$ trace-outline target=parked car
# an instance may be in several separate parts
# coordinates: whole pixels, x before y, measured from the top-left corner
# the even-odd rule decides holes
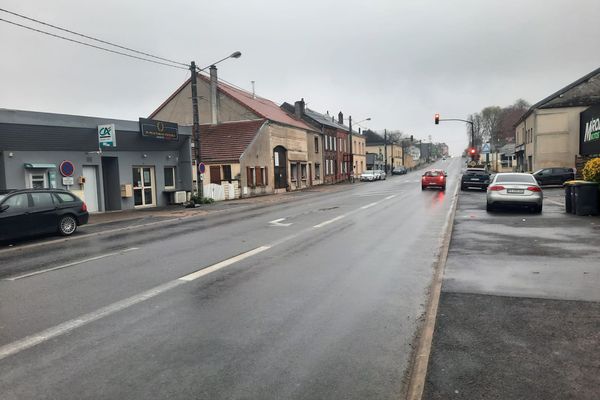
[[[377,179],[377,177],[375,171],[371,170],[366,170],[361,173],[360,178],[361,181],[373,181]]]
[[[89,216],[85,202],[66,190],[54,189],[24,189],[7,191],[0,195],[0,241],[26,236],[57,232],[64,236],[72,235],[76,230],[78,226],[87,224]]]
[[[547,168],[536,171],[533,175],[540,186],[541,185],[563,185],[567,181],[575,179],[575,175],[572,168],[554,167],[552,168]]]
[[[402,175],[407,173],[407,171],[406,167],[402,166],[397,166],[399,167],[395,167],[392,171],[392,175]]]
[[[378,180],[385,180],[386,178],[386,172],[382,170],[375,170],[375,173]]]
[[[535,178],[532,174],[524,173],[497,173],[487,189],[487,211],[492,211],[499,206],[505,205],[528,206],[538,213],[542,212],[543,198],[543,193]]]
[[[446,185],[446,177],[443,171],[439,170],[430,170],[425,172],[422,176],[421,183],[422,190],[432,187],[442,189],[440,190],[445,191]]]
[[[463,174],[461,178],[461,190],[465,190],[468,188],[472,188],[485,189],[488,187],[490,180],[490,174],[483,168],[467,168]]]

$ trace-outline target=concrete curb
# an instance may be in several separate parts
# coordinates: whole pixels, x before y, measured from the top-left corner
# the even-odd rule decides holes
[[[453,204],[450,211],[450,215],[445,228],[445,233],[431,286],[430,294],[425,315],[425,321],[420,333],[417,346],[412,359],[412,366],[409,378],[409,382],[406,399],[409,400],[420,400],[423,393],[432,343],[443,279],[454,223],[458,200],[459,185],[457,185],[454,195]]]

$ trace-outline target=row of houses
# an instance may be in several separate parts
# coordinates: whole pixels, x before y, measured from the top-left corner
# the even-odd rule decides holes
[[[341,111],[336,115],[309,109],[303,99],[279,105],[272,101],[219,80],[214,65],[208,76],[198,73],[196,79],[199,119],[198,135],[193,131],[192,82],[189,78],[150,115],[137,121],[0,109],[0,189],[52,187],[71,190],[85,200],[90,211],[106,211],[159,206],[181,202],[202,187],[205,196],[220,200],[298,190],[322,184],[333,184],[357,177],[366,169],[381,166],[367,159],[380,160],[383,153],[388,155],[387,165],[391,167],[402,165],[413,166],[419,159],[414,146],[367,142],[365,136],[351,128],[351,117],[345,118]]]

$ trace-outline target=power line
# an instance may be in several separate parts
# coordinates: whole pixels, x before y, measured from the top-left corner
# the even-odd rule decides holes
[[[189,69],[189,67],[184,67],[150,59],[133,55],[99,46],[69,38],[34,28],[14,22],[10,21],[0,18],[0,21],[40,33],[50,36],[68,41],[90,47],[112,53],[136,59],[170,67],[181,69]]]
[[[96,38],[54,25],[20,14],[4,9],[0,8],[0,11],[37,23],[62,31],[78,36],[125,50],[135,53],[167,62],[184,66],[190,69],[188,64],[175,61],[164,58],[140,51],[116,44],[103,40]]]

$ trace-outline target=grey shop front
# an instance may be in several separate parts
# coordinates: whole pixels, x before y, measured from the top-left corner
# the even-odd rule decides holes
[[[80,116],[0,109],[0,190],[43,187],[67,189],[83,199],[91,212],[121,210],[161,206],[185,201],[192,188],[191,139],[191,127],[182,127],[165,122],[148,120],[130,121]]]

